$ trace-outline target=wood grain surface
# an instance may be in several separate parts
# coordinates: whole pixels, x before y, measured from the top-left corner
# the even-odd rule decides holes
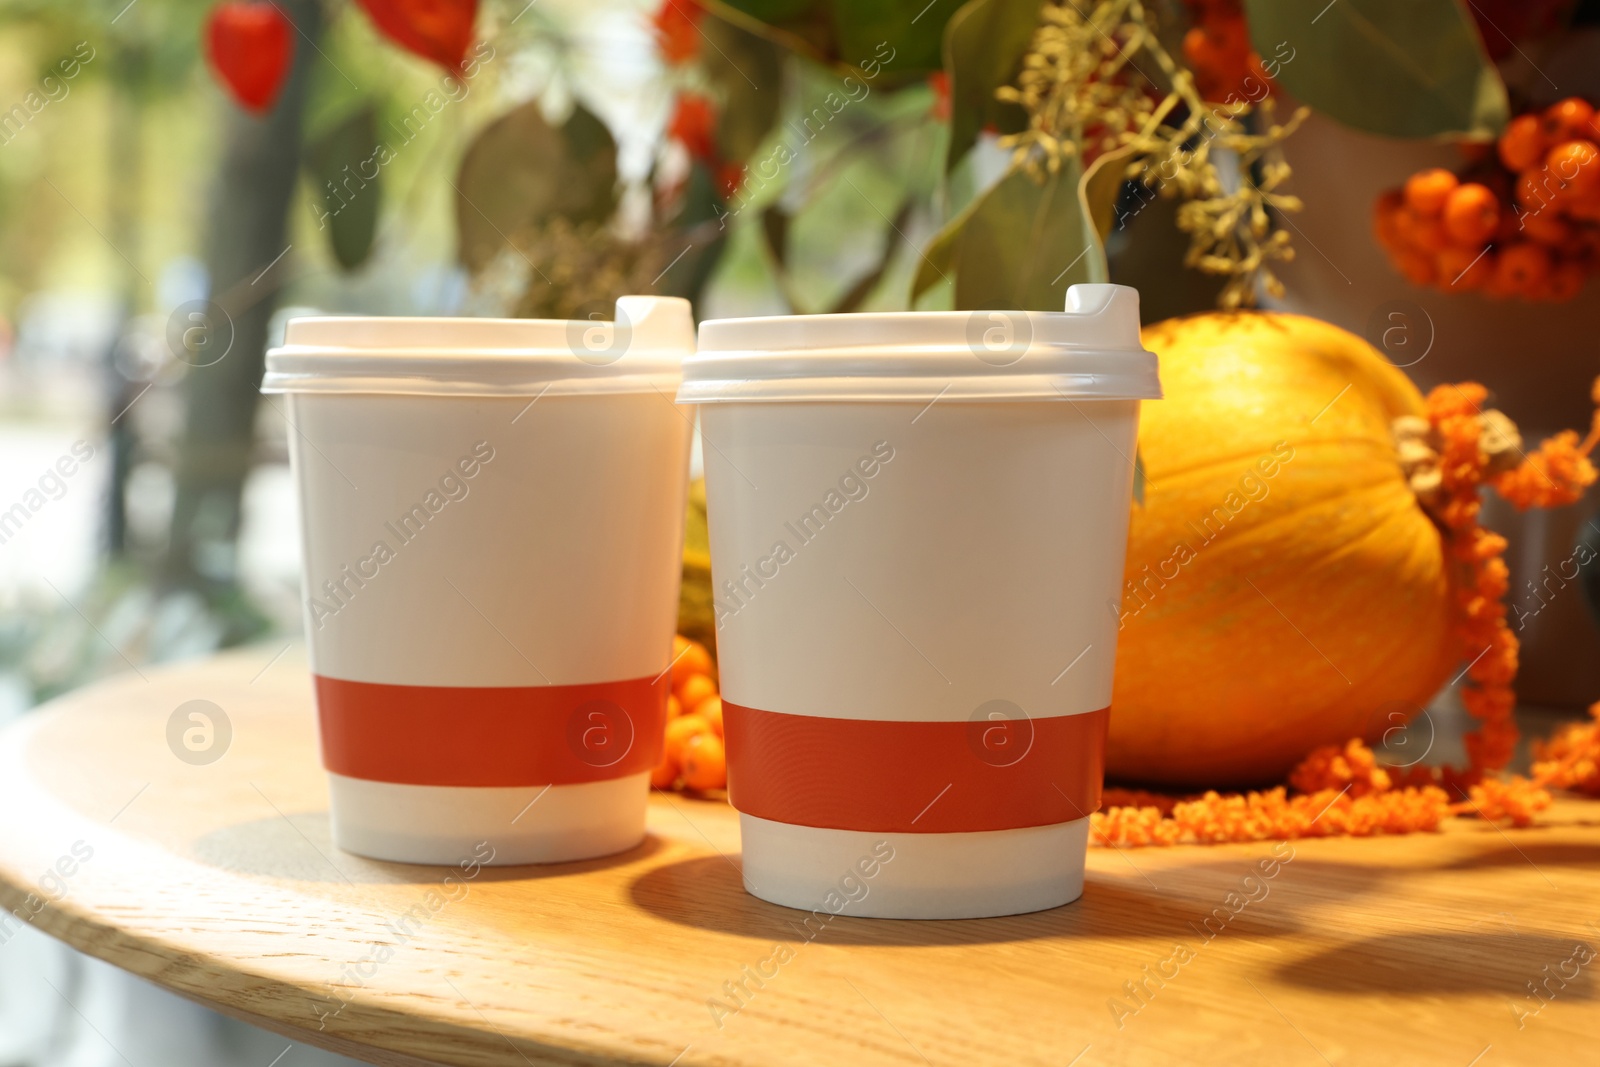
[[[838,918],[803,929],[804,914],[755,900],[741,891],[735,814],[720,801],[656,795],[646,844],[621,858],[542,868],[458,869],[383,864],[344,854],[331,845],[304,658],[273,646],[114,680],[71,695],[0,734],[0,882],[0,946],[21,920],[159,985],[300,1040],[382,1064],[1028,1064],[1439,1064],[1453,1067],[1588,1062],[1600,1023],[1600,803],[1561,800],[1543,828],[1511,832],[1463,819],[1430,836],[1161,850],[1091,850],[1085,897],[1062,909],[1016,918],[930,923]],[[225,712],[232,734],[210,764],[180,760],[167,740],[173,712],[190,700],[208,700]]]

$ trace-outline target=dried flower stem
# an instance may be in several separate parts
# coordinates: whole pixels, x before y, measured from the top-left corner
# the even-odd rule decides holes
[[[1125,175],[1164,196],[1182,197],[1176,225],[1191,238],[1184,265],[1229,279],[1219,299],[1224,308],[1253,304],[1259,286],[1278,296],[1284,289],[1269,265],[1294,258],[1289,234],[1275,226],[1272,213],[1302,210],[1300,199],[1278,191],[1291,173],[1278,148],[1307,116],[1303,107],[1283,125],[1271,122],[1271,100],[1263,83],[1260,98],[1209,104],[1200,96],[1192,72],[1175,60],[1159,40],[1151,13],[1140,0],[1057,0],[1046,5],[1015,84],[997,90],[998,98],[1019,104],[1029,116],[1028,129],[999,139],[1001,146],[1013,150],[1015,164],[1039,180],[1059,172],[1063,160],[1078,155],[1086,166],[1104,154],[1129,149]],[[1237,156],[1237,179],[1230,190],[1213,158],[1213,144]],[[1266,131],[1253,134],[1243,119],[1258,109],[1267,121]],[[1137,59],[1152,61],[1159,70],[1164,85],[1140,68]]]

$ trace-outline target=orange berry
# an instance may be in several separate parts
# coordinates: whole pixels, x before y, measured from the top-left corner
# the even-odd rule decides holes
[[[1379,244],[1386,248],[1394,248],[1401,244],[1402,236],[1398,222],[1399,213],[1403,208],[1404,201],[1402,193],[1396,189],[1391,189],[1382,194],[1375,203],[1374,212],[1374,232]]]
[[[1451,243],[1440,218],[1423,216],[1408,208],[1401,212],[1397,219],[1397,224],[1404,242],[1410,249],[1432,255],[1436,255]]]
[[[1551,247],[1563,245],[1573,237],[1573,227],[1553,211],[1530,211],[1522,214],[1518,219],[1518,225],[1522,235],[1538,243]]]
[[[1543,114],[1541,124],[1543,131],[1550,141],[1568,140],[1588,136],[1589,123],[1595,116],[1595,110],[1589,103],[1578,97],[1570,97],[1550,106]]]
[[[1540,167],[1530,167],[1522,171],[1518,176],[1515,187],[1515,195],[1517,202],[1530,209],[1537,210],[1556,201],[1560,193],[1560,181],[1554,175]]]
[[[683,716],[668,723],[664,739],[664,750],[666,757],[681,766],[685,747],[692,737],[712,734],[711,724],[703,717],[691,714]]]
[[[669,722],[683,714],[683,709],[681,704],[675,695],[669,694],[667,700],[667,719]]]
[[[1496,266],[1496,281],[1502,281],[1510,291],[1524,295],[1531,295],[1544,281],[1552,268],[1548,251],[1541,245],[1525,242],[1511,245],[1500,252]]]
[[[679,689],[677,695],[686,713],[694,713],[702,701],[717,694],[717,687],[710,677],[703,674],[696,674],[685,681]]]
[[[1502,163],[1512,172],[1521,172],[1536,165],[1543,155],[1547,146],[1539,117],[1530,114],[1520,116],[1510,122],[1498,141],[1498,152]]]
[[[1495,299],[1505,299],[1520,295],[1514,285],[1514,281],[1502,272],[1499,267],[1498,257],[1492,254],[1485,259],[1491,261],[1491,274],[1481,290],[1486,295]]]
[[[1578,198],[1571,203],[1561,205],[1566,209],[1567,217],[1577,219],[1582,222],[1600,222],[1600,196],[1587,196]]]
[[[1510,210],[1502,210],[1498,227],[1491,243],[1502,244],[1519,240],[1522,236],[1517,213],[1518,207],[1512,206]]]
[[[1206,20],[1205,32],[1214,40],[1220,52],[1230,57],[1242,57],[1248,55],[1250,48],[1248,29],[1242,17],[1235,15],[1210,18]]]
[[[1412,283],[1421,286],[1431,285],[1437,280],[1437,268],[1432,256],[1410,249],[1401,249],[1394,254],[1393,259],[1396,268]]]
[[[723,742],[714,735],[709,733],[693,736],[683,748],[683,773],[685,784],[691,789],[701,791],[725,787],[727,780],[726,753]]]
[[[1570,194],[1562,199],[1587,198],[1600,188],[1600,152],[1592,142],[1585,140],[1574,140],[1561,143],[1550,150],[1545,159],[1546,169],[1564,185]]]
[[[692,640],[684,639],[683,646],[674,648],[675,657],[671,669],[672,685],[674,689],[679,689],[690,678],[697,675],[709,675],[713,673],[713,666],[710,655],[704,646]]]
[[[1569,261],[1559,263],[1552,269],[1547,285],[1549,299],[1560,302],[1571,300],[1577,296],[1585,284],[1587,277],[1586,272],[1579,263]]]
[[[1486,186],[1475,182],[1459,185],[1447,198],[1443,213],[1443,225],[1450,239],[1462,245],[1478,249],[1494,235],[1499,223],[1500,210],[1498,200]]]
[[[1192,70],[1208,70],[1214,67],[1220,55],[1220,51],[1209,35],[1199,26],[1193,26],[1185,33],[1182,43],[1182,52]]]
[[[696,710],[696,714],[706,719],[718,737],[724,736],[723,717],[723,703],[721,698],[713,696],[703,701]]]
[[[679,776],[680,770],[678,763],[664,752],[661,761],[651,772],[650,783],[653,789],[669,789],[675,784]]]
[[[1439,215],[1449,194],[1459,185],[1458,180],[1454,174],[1441,168],[1434,168],[1413,174],[1405,183],[1404,194],[1406,205],[1414,212],[1426,218]]]
[[[1485,285],[1492,273],[1491,257],[1485,251],[1453,246],[1440,253],[1436,261],[1439,286],[1447,291],[1480,289]]]

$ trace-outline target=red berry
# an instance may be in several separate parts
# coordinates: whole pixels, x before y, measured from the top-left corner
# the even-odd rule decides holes
[[[260,114],[270,110],[287,77],[293,53],[293,27],[276,3],[230,0],[213,8],[205,26],[206,51],[211,64],[236,100],[247,109]]]

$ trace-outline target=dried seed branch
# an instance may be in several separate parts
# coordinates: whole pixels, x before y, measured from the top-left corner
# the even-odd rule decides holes
[[[1058,172],[1063,160],[1078,154],[1086,166],[1108,152],[1132,147],[1125,175],[1161,195],[1182,198],[1176,225],[1191,239],[1184,265],[1228,278],[1219,300],[1225,308],[1252,304],[1260,287],[1277,296],[1284,291],[1270,264],[1294,258],[1290,235],[1277,227],[1272,213],[1302,210],[1300,199],[1280,191],[1292,172],[1278,149],[1307,116],[1302,107],[1285,123],[1274,123],[1267,84],[1259,82],[1260,96],[1211,104],[1201,98],[1193,74],[1171,56],[1158,37],[1154,17],[1141,0],[1057,0],[1046,4],[1015,84],[997,90],[998,98],[1019,104],[1029,117],[1027,130],[1000,139],[1001,146],[1013,150],[1015,162],[1037,180]],[[1233,154],[1237,175],[1225,182],[1212,148],[1223,148]],[[1244,118],[1259,111],[1265,130],[1253,133]],[[1140,63],[1159,71],[1160,84]]]

